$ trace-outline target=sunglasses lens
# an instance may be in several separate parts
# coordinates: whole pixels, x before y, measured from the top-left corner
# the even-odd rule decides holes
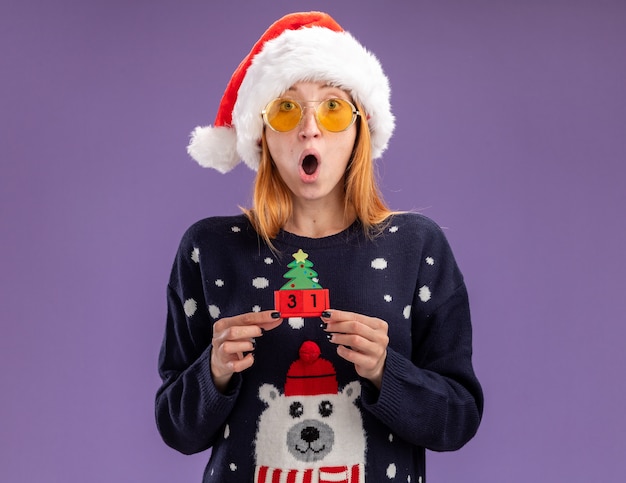
[[[356,116],[353,107],[349,102],[342,99],[329,99],[322,102],[317,109],[317,117],[320,124],[327,130],[333,132],[340,132],[345,130],[352,125]]]
[[[265,110],[265,114],[266,120],[271,127],[273,129],[280,132],[286,132],[295,128],[299,123],[302,115],[302,111],[300,105],[294,101],[287,99],[276,99],[269,104]]]

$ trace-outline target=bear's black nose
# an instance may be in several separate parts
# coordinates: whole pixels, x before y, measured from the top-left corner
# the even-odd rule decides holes
[[[319,432],[317,428],[310,426],[308,426],[301,430],[301,438],[308,443],[314,442],[314,441],[318,440],[320,436]]]

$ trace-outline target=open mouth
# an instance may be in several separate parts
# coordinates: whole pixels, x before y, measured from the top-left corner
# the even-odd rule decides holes
[[[304,172],[308,175],[312,175],[317,170],[318,164],[318,160],[315,155],[311,154],[307,154],[304,158],[302,162],[302,168]]]

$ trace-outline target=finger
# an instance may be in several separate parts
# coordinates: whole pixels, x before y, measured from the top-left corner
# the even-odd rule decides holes
[[[263,330],[258,326],[232,326],[234,327],[229,327],[220,333],[215,332],[214,339],[220,340],[224,342],[228,341],[232,341],[251,340],[257,337],[262,336]]]
[[[246,343],[239,345],[236,343],[225,343],[214,346],[211,355],[211,362],[212,370],[218,375],[224,375],[233,371],[232,367],[233,363],[243,358],[243,351],[237,351],[238,348],[243,349]]]
[[[328,324],[335,324],[337,323],[354,321],[367,326],[375,330],[379,330],[386,327],[386,323],[380,319],[363,315],[357,313],[333,309],[325,311],[322,315],[322,320]]]
[[[283,321],[283,319],[280,313],[276,311],[263,311],[264,317],[264,321],[260,325],[263,331],[268,331],[273,329],[281,325]],[[267,318],[269,315],[269,319]]]
[[[218,320],[214,325],[214,331],[219,332],[234,326],[262,326],[266,331],[279,325],[282,321],[282,319],[279,312],[273,311],[263,311],[261,312],[250,312],[231,317],[226,317]]]
[[[250,312],[242,314],[232,318],[236,319],[237,325],[271,325],[280,324],[281,319],[282,320],[279,312],[272,310],[256,312]]]
[[[248,353],[254,350],[255,345],[253,340],[248,340],[246,341],[228,341],[221,344],[220,349],[220,353],[224,355],[226,358],[230,358],[230,356],[235,355],[240,359],[242,359],[244,353]]]
[[[384,351],[384,347],[377,342],[373,342],[361,336],[354,334],[333,333],[330,338],[330,342],[339,346],[343,346],[349,349],[362,354],[375,357],[380,355]]]
[[[386,353],[382,358],[378,359],[364,356],[363,355],[342,346],[339,346],[337,350],[338,355],[348,361],[353,363],[356,371],[360,376],[370,380],[379,390],[381,387],[386,357]]]
[[[348,345],[353,345],[357,347],[364,346],[365,342],[373,343],[377,345],[386,346],[388,343],[387,328],[382,326],[379,331],[357,321],[346,321],[327,325],[324,330],[330,334],[359,337],[352,342],[352,339],[348,339]],[[335,340],[340,340],[344,343],[345,338]]]
[[[379,373],[384,365],[385,354],[375,357],[356,351],[352,348],[348,348],[344,346],[339,346],[337,349],[337,354],[345,360],[354,364],[357,373],[364,377],[369,378]]]
[[[341,357],[357,366],[364,368],[372,367],[375,365],[375,361],[372,357],[357,350],[353,347],[346,347],[345,345],[341,345],[337,347],[337,352]]]
[[[233,372],[241,372],[247,369],[252,366],[254,362],[254,358],[252,354],[247,354],[240,359],[229,361],[228,365]]]

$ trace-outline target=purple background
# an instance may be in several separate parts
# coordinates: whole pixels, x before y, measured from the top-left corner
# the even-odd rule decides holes
[[[486,393],[485,418],[476,438],[458,453],[429,455],[429,477],[434,482],[501,483],[615,481],[623,476],[626,426],[625,225],[626,95],[626,3],[622,0],[476,0],[299,2],[72,0],[2,0],[0,7],[0,164],[0,321],[0,480],[8,482],[199,482],[207,455],[183,456],[166,447],[155,431],[152,400],[159,383],[156,368],[165,315],[165,286],[178,241],[187,226],[205,215],[238,213],[237,205],[249,205],[253,173],[242,166],[226,176],[198,167],[184,152],[190,130],[196,125],[212,122],[221,94],[234,68],[267,26],[289,10],[325,9],[379,56],[391,80],[398,127],[380,167],[383,191],[394,209],[418,209],[444,226],[470,287],[475,329],[475,364]]]

